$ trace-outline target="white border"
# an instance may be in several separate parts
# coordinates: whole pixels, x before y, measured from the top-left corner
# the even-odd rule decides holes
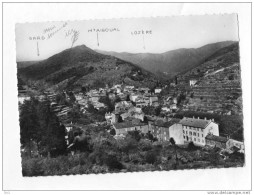
[[[3,130],[4,134],[4,159],[3,163],[4,167],[3,171],[4,177],[3,189],[6,190],[111,190],[230,190],[250,190],[251,185],[250,182],[251,173],[250,169],[251,129],[251,110],[250,103],[251,91],[250,87],[251,81],[251,11],[250,4],[221,4],[209,3],[203,4],[142,4],[46,4],[13,4],[4,4],[4,28],[3,53],[4,59],[3,64],[4,82],[3,90],[4,106],[3,104],[4,112],[3,118],[4,124]],[[139,17],[149,17],[179,15],[221,14],[222,13],[238,13],[240,28],[240,45],[242,76],[243,99],[245,139],[247,158],[247,162],[244,168],[213,169],[160,172],[127,173],[119,174],[92,175],[72,176],[25,178],[21,176],[19,131],[18,114],[17,93],[15,40],[15,23],[34,22],[93,19],[126,18]]]

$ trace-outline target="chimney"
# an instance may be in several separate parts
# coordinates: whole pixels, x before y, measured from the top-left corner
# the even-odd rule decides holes
[[[204,119],[205,120],[207,120],[206,116]]]
[[[194,119],[195,119],[194,115],[193,118]]]
[[[214,122],[214,119],[211,120]]]
[[[198,118],[199,120],[199,117]]]

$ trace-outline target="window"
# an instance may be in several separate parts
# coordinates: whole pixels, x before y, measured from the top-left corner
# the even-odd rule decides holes
[[[189,132],[189,135],[192,135],[192,132]]]
[[[183,135],[185,133],[184,129],[183,131]]]
[[[198,142],[200,142],[200,139],[198,139]]]
[[[201,132],[203,132],[203,129],[201,129]]]
[[[165,140],[166,142],[166,138],[165,136]]]
[[[194,141],[196,141],[196,138],[194,138]]]
[[[196,134],[197,133],[193,132],[193,135],[196,136]]]
[[[184,138],[185,140],[185,136],[183,136]]]
[[[203,133],[202,136],[203,137],[204,137]]]
[[[202,143],[204,143],[204,140],[202,140]]]
[[[199,138],[199,134],[198,132],[198,136]]]

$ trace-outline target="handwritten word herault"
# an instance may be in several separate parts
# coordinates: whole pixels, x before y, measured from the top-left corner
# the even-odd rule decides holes
[[[89,29],[88,32],[116,32],[121,31],[117,28],[104,28],[100,29]]]
[[[54,25],[52,26],[51,26],[43,30],[43,32],[44,34],[49,32],[55,29],[57,27]]]
[[[57,33],[65,27],[67,26],[67,22],[66,22],[57,29],[48,34],[47,39],[50,39],[51,38]]]

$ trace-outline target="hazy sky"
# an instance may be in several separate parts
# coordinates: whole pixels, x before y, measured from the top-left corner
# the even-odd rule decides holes
[[[138,19],[119,19],[105,20],[71,21],[36,23],[16,24],[16,41],[17,61],[43,60],[72,46],[72,37],[75,31],[79,33],[77,40],[73,45],[73,47],[84,44],[92,49],[96,49],[108,51],[140,53],[162,53],[171,50],[181,48],[195,48],[200,47],[206,44],[211,43],[229,40],[238,41],[238,34],[237,15],[233,14],[229,15],[191,16],[181,16],[147,19],[148,18]],[[113,32],[97,32],[93,30],[99,29],[112,30]],[[132,35],[135,31],[144,30],[144,34]],[[44,29],[48,29],[47,33]]]

